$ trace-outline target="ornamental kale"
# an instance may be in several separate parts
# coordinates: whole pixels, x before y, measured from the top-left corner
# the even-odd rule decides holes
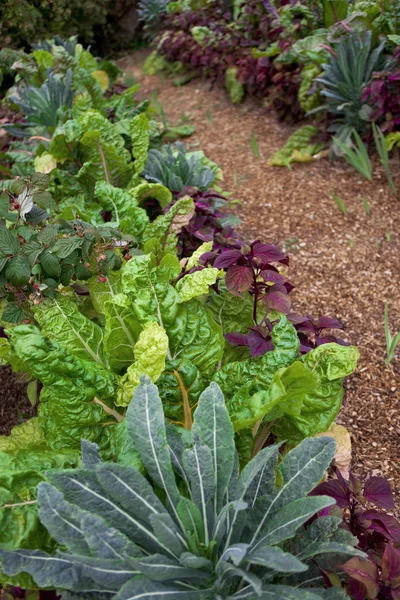
[[[355,540],[351,534],[338,528],[340,520],[334,517],[319,517],[305,528],[306,521],[334,502],[328,497],[306,496],[322,476],[334,456],[335,444],[331,438],[308,439],[286,455],[278,466],[279,445],[270,446],[258,454],[239,475],[232,425],[222,393],[216,384],[212,384],[201,394],[195,414],[192,431],[182,436],[180,430],[165,422],[161,400],[156,387],[144,376],[126,414],[128,433],[142,460],[147,476],[132,466],[102,462],[97,445],[82,441],[83,468],[47,471],[47,481],[38,486],[39,516],[43,524],[62,549],[51,555],[39,550],[0,551],[3,571],[8,575],[30,574],[39,587],[56,588],[64,598],[84,597],[90,599],[109,598],[122,599],[167,595],[186,598],[243,598],[266,597],[311,600],[325,598],[323,574],[327,567],[334,573],[346,555],[363,556],[354,546]],[[342,599],[346,596],[339,589],[333,597]]]

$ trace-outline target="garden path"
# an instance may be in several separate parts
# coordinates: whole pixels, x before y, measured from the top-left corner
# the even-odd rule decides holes
[[[258,103],[248,100],[238,106],[233,106],[224,91],[217,87],[211,90],[208,82],[194,80],[182,87],[174,87],[171,80],[144,76],[140,68],[145,54],[140,52],[120,60],[121,67],[141,83],[140,95],[147,99],[155,92],[170,123],[176,126],[184,111],[196,128],[196,133],[186,141],[188,146],[198,147],[222,167],[224,175],[223,188],[231,191],[244,203],[236,209],[243,222],[243,233],[249,238],[278,244],[290,254],[290,279],[296,286],[293,296],[295,312],[309,311],[313,315],[337,316],[345,326],[345,338],[359,347],[361,355],[357,371],[347,382],[347,399],[339,420],[351,433],[353,445],[353,463],[357,474],[384,474],[400,496],[400,350],[391,366],[385,367],[384,302],[389,300],[392,331],[400,328],[400,201],[390,193],[382,167],[375,165],[374,182],[368,183],[342,161],[332,164],[326,159],[294,166],[292,170],[267,166],[268,156],[280,149],[294,128],[280,123]],[[342,200],[347,210],[346,216],[340,211],[334,200],[334,194]],[[259,156],[255,158],[250,142],[253,134],[257,140]],[[400,173],[399,164],[394,171]]]

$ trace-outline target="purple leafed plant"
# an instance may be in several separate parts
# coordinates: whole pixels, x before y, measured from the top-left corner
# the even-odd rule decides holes
[[[238,237],[234,227],[240,224],[240,220],[232,214],[227,214],[225,210],[228,202],[224,196],[212,190],[202,191],[197,189],[186,187],[178,196],[183,196],[189,194],[193,200],[195,205],[195,213],[188,225],[181,230],[178,237],[178,253],[181,258],[190,256],[202,243],[212,241],[215,250],[226,248],[236,244]]]
[[[238,296],[248,293],[253,301],[253,325],[246,334],[238,332],[229,332],[224,336],[232,346],[245,346],[249,347],[252,357],[258,357],[273,349],[271,334],[273,323],[268,317],[270,311],[286,314],[297,330],[300,340],[300,352],[304,353],[321,344],[338,340],[332,336],[324,336],[323,331],[327,329],[342,329],[341,325],[338,320],[325,317],[314,319],[308,315],[304,317],[291,312],[291,303],[289,295],[294,286],[278,271],[277,264],[288,265],[289,259],[276,246],[255,241],[249,245],[231,237],[230,241],[235,247],[228,250],[220,248],[202,256],[204,263],[226,271],[225,281],[227,289],[231,294]]]
[[[388,481],[384,477],[373,476],[368,479],[364,486],[351,473],[349,481],[345,480],[338,469],[334,469],[338,479],[332,479],[322,483],[314,489],[311,495],[326,495],[335,499],[337,506],[343,510],[343,523],[342,527],[348,530],[358,538],[358,547],[367,554],[367,559],[354,557],[343,565],[343,569],[350,578],[348,591],[354,600],[362,600],[366,598],[370,600],[400,600],[400,552],[392,545],[400,543],[400,524],[395,518],[383,511],[394,509],[394,498]]]
[[[383,131],[387,133],[400,129],[400,69],[394,72],[390,71],[382,71],[374,74],[370,83],[363,91],[362,96],[362,102],[367,104],[373,108],[369,119],[378,123]]]

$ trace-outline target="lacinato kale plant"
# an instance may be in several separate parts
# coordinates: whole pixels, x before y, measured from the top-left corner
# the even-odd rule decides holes
[[[354,546],[356,540],[350,533],[338,528],[340,518],[318,516],[310,525],[305,523],[335,501],[325,496],[307,496],[332,461],[336,442],[326,437],[305,440],[279,462],[279,445],[270,446],[262,451],[239,473],[232,425],[221,390],[214,382],[200,396],[191,431],[183,432],[165,421],[162,402],[156,386],[143,376],[127,412],[127,434],[142,463],[142,467],[103,462],[97,446],[84,440],[82,444],[83,468],[50,470],[38,489],[39,514],[42,523],[60,546],[55,555],[36,550],[0,551],[3,571],[8,575],[29,574],[40,588],[56,588],[63,598],[112,599],[118,600],[164,596],[189,599],[287,598],[306,600],[325,598],[345,599],[340,587],[333,592],[324,589],[324,571],[335,572],[345,557],[363,555]]]

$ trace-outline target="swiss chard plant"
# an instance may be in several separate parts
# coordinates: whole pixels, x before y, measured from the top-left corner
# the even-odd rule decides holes
[[[268,446],[239,473],[232,425],[221,390],[214,382],[200,396],[191,431],[186,433],[165,422],[162,401],[156,387],[145,376],[135,392],[126,417],[128,435],[142,462],[141,468],[102,461],[98,447],[84,440],[82,444],[82,469],[50,469],[38,489],[39,514],[42,523],[60,547],[54,555],[35,550],[0,551],[3,571],[10,576],[29,574],[40,588],[57,588],[63,599],[74,598],[125,600],[144,597],[205,598],[287,598],[313,600],[319,598],[346,598],[341,588],[324,591],[324,571],[334,572],[347,555],[364,556],[354,547],[356,539],[348,532],[338,528],[340,518],[328,516],[318,517],[317,513],[335,502],[328,497],[307,495],[323,475],[334,455],[335,441],[324,437],[306,440],[279,461],[279,445]]]

